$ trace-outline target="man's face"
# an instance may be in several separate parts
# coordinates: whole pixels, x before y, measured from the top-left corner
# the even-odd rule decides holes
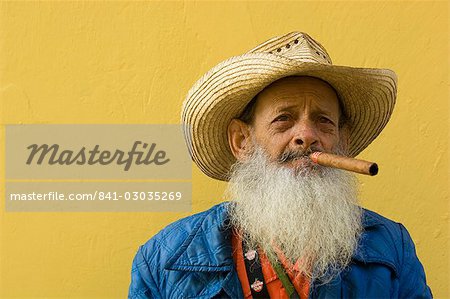
[[[252,108],[248,107],[240,119],[232,120],[228,128],[229,147],[238,161],[233,165],[227,190],[228,199],[236,203],[230,212],[231,225],[246,232],[246,241],[253,247],[262,246],[265,251],[274,253],[271,244],[275,243],[287,257],[299,262],[299,269],[309,277],[330,278],[347,266],[356,247],[361,230],[361,210],[357,204],[357,189],[353,174],[337,169],[316,165],[304,155],[312,151],[338,152],[345,151],[347,144],[344,137],[346,130],[340,131],[339,126],[340,109],[336,93],[326,82],[310,77],[288,77],[275,82],[261,92]]]
[[[283,154],[292,153],[304,153],[308,151],[320,151],[331,152],[337,149],[340,141],[339,122],[340,112],[338,98],[333,88],[326,83],[318,79],[310,77],[288,77],[275,82],[262,91],[258,96],[251,125],[251,136],[265,151],[271,161],[280,161]],[[296,168],[305,163],[305,159],[287,159],[285,166]]]

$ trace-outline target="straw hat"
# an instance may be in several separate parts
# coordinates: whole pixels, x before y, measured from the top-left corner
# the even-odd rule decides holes
[[[216,179],[227,181],[229,169],[236,160],[230,150],[227,137],[227,127],[231,120],[240,116],[249,101],[272,82],[287,76],[309,76],[319,78],[333,86],[342,102],[343,109],[351,124],[349,153],[353,158],[369,145],[379,134],[387,123],[392,113],[396,99],[397,81],[395,73],[387,69],[358,68],[332,65],[331,60],[324,47],[305,33],[293,32],[283,36],[273,38],[242,55],[233,57],[215,66],[196,82],[188,93],[182,107],[182,121],[185,139],[193,160],[206,175]]]

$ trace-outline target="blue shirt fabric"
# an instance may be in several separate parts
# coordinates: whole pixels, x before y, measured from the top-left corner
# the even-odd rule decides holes
[[[231,241],[231,231],[228,226],[227,207],[229,203],[225,202],[217,205],[208,210],[179,220],[169,225],[140,247],[133,261],[129,291],[129,298],[243,298],[242,288],[233,263]],[[311,283],[309,298],[432,298],[431,289],[427,286],[424,270],[416,255],[415,248],[410,236],[405,227],[369,210],[364,210],[363,219],[364,230],[357,249],[348,268],[332,281],[326,284]]]

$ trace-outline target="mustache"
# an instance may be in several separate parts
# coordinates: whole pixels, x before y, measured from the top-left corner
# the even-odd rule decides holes
[[[277,160],[280,163],[286,163],[296,159],[302,159],[309,158],[309,155],[317,151],[321,151],[320,149],[316,148],[309,148],[305,150],[287,150],[280,155]]]

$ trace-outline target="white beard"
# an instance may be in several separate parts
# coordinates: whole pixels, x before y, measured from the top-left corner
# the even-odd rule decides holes
[[[270,162],[261,148],[257,148],[246,162],[237,162],[233,167],[226,195],[233,203],[229,209],[231,225],[244,233],[245,242],[252,248],[261,247],[265,252],[277,256],[271,244],[275,244],[291,262],[300,259],[299,266],[304,275],[312,279],[318,279],[325,283],[330,280],[348,265],[355,250],[362,230],[362,210],[357,204],[357,183],[354,175],[341,170],[308,164],[298,172],[274,162]]]

